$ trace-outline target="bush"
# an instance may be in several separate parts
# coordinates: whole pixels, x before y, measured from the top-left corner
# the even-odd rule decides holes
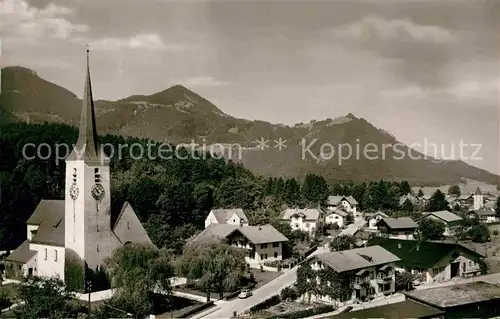
[[[295,300],[300,297],[300,296],[299,292],[295,289],[291,287],[285,287],[285,288],[281,290],[280,296],[282,300]]]
[[[336,307],[332,305],[322,305],[312,308],[289,313],[281,315],[278,317],[274,316],[267,318],[270,319],[286,319],[284,318],[291,319],[298,319],[312,316],[329,312],[333,311],[337,308]]]
[[[495,231],[494,229],[492,233],[494,236],[498,236],[499,235],[499,231],[495,229]]]
[[[84,292],[85,284],[85,268],[83,260],[71,249],[66,249],[65,254],[65,262],[64,277],[66,286],[68,290],[76,292]]]
[[[8,296],[7,292],[3,291],[4,292],[0,292],[0,311],[12,305],[12,303],[8,297]]]
[[[210,301],[200,305],[187,310],[178,314],[177,317],[180,318],[186,318],[190,316],[208,308],[214,305],[214,301]]]
[[[257,304],[250,308],[250,312],[255,312],[266,309],[275,305],[279,304],[281,301],[280,295],[275,295],[271,297],[258,304]]]

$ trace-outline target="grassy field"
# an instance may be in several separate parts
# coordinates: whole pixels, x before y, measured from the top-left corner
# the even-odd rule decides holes
[[[466,194],[473,193],[478,186],[482,191],[484,193],[490,193],[493,195],[498,196],[500,193],[496,188],[496,185],[486,184],[486,183],[473,180],[466,179],[466,183],[462,184],[458,184],[461,190],[461,194]],[[431,195],[439,188],[443,193],[447,194],[448,189],[450,185],[445,185],[437,187],[422,187],[422,189],[425,195]],[[415,194],[421,188],[419,187],[413,187]]]

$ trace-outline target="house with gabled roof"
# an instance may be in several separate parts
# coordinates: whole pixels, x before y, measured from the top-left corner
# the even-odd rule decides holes
[[[478,220],[483,223],[494,223],[498,221],[499,220],[494,209],[489,207],[484,206],[476,210],[471,210],[467,215],[468,218],[473,218]]]
[[[318,208],[307,208],[303,209],[289,208],[281,212],[281,220],[289,223],[292,230],[298,230],[306,232],[310,234],[310,235],[314,235],[316,230],[320,225],[324,223],[324,217],[326,213],[322,209]]]
[[[407,240],[379,237],[371,238],[367,243],[368,246],[378,246],[382,247],[398,257],[401,260],[395,263],[398,271],[409,271],[417,275],[421,275],[424,283],[441,282],[450,280],[456,277],[463,277],[465,278],[480,275],[481,271],[480,266],[480,261],[483,260],[484,256],[460,244],[451,242],[433,241]]]
[[[349,213],[353,214],[353,217],[359,217],[360,213],[358,209],[359,204],[358,203],[354,197],[350,196],[337,195],[333,195],[328,197],[328,206],[327,206],[329,210],[340,209],[344,210]]]
[[[333,209],[326,213],[325,218],[325,224],[336,224],[341,228],[345,226],[346,224],[347,219],[349,215],[346,211],[338,209]]]
[[[414,234],[418,227],[417,223],[409,217],[397,217],[393,218],[389,217],[384,217],[376,223],[377,228],[381,233],[386,235],[391,238],[410,239],[414,239]]]
[[[366,213],[364,214],[364,218],[368,221],[368,225],[367,229],[370,230],[376,230],[378,229],[377,226],[378,221],[382,219],[383,218],[388,218],[389,216],[381,211],[378,211],[374,213]]]
[[[208,215],[205,221],[205,227],[211,224],[216,224],[247,225],[250,223],[242,208],[234,208],[232,209],[212,209]]]
[[[422,218],[427,218],[439,221],[445,225],[445,229],[443,233],[444,236],[449,236],[453,235],[456,228],[458,228],[463,220],[463,218],[457,215],[445,210],[441,211],[431,212],[423,212]]]
[[[305,300],[310,298],[318,301],[337,305],[337,306],[349,304],[357,300],[365,300],[376,296],[392,294],[395,290],[395,274],[394,267],[399,258],[390,252],[379,246],[374,246],[321,254],[317,254],[306,262],[310,264],[311,268],[317,275],[316,281],[321,288],[328,286],[338,285],[338,282],[334,283],[322,280],[320,273],[324,271],[332,271],[340,276],[337,277],[344,279],[343,285],[349,286],[352,290],[344,296],[339,298],[333,297],[326,292],[322,294],[306,294],[302,296]],[[318,289],[320,290],[327,291],[327,289]]]
[[[215,223],[209,225],[200,233],[192,239],[193,242],[224,241],[235,247],[241,248],[247,250],[246,262],[253,268],[258,268],[267,261],[283,260],[283,244],[289,240],[271,225],[262,225],[256,226],[225,224],[219,224]]]
[[[13,276],[34,275],[64,279],[65,259],[69,251],[83,261],[90,270],[95,271],[102,266],[106,258],[111,257],[114,250],[128,243],[136,243],[153,244],[129,203],[112,201],[110,187],[110,162],[98,142],[94,104],[93,102],[87,49],[87,69],[78,136],[76,143],[71,153],[66,159],[65,188],[65,198],[61,200],[42,200],[27,221],[27,239],[6,258],[8,265],[6,271]]]

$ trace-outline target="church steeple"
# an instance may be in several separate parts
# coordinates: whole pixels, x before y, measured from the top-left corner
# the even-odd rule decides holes
[[[102,160],[98,143],[98,138],[96,126],[95,112],[92,94],[89,60],[89,50],[87,46],[86,53],[86,75],[84,92],[82,100],[82,106],[80,120],[78,139],[73,150],[68,159],[71,160]]]

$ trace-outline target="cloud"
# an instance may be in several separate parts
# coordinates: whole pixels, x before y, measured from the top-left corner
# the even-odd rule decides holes
[[[3,35],[8,38],[19,41],[28,40],[32,41],[39,40],[46,37],[64,40],[75,34],[85,33],[89,29],[88,25],[72,23],[67,17],[73,13],[72,9],[50,3],[45,8],[40,9],[30,6],[26,1],[12,0],[5,0],[1,2],[2,8]]]
[[[382,96],[391,98],[412,99],[442,99],[442,98],[460,101],[476,101],[480,100],[487,101],[495,101],[499,95],[500,79],[498,80],[491,80],[479,81],[467,80],[456,83],[447,87],[439,88],[424,88],[416,86],[409,86],[398,89],[383,91]]]
[[[199,77],[193,77],[186,80],[185,82],[187,86],[223,86],[231,84],[233,82],[225,81],[220,81],[210,76],[201,76]]]
[[[341,26],[333,31],[334,35],[343,38],[348,38],[362,41],[369,40],[410,41],[425,42],[446,43],[455,41],[457,37],[448,30],[438,26],[417,24],[408,19],[395,19],[389,20],[377,15],[369,15],[359,21]]]
[[[369,15],[362,19],[333,29],[334,38],[356,48],[368,51],[372,54],[375,53],[390,62],[390,68],[386,72],[400,82],[403,81],[415,86],[432,88],[445,87],[449,85],[451,72],[455,66],[455,60],[460,60],[464,44],[459,39],[457,34],[439,26],[419,24],[406,18],[396,19],[388,19],[374,15]]]
[[[180,51],[190,48],[186,45],[176,44],[169,44],[165,43],[160,35],[153,33],[145,33],[123,38],[112,37],[100,39],[95,41],[89,41],[87,42],[93,50],[102,50],[106,51],[113,50],[136,49],[158,50],[175,51]],[[75,41],[82,43],[86,41],[85,39],[78,39]]]

